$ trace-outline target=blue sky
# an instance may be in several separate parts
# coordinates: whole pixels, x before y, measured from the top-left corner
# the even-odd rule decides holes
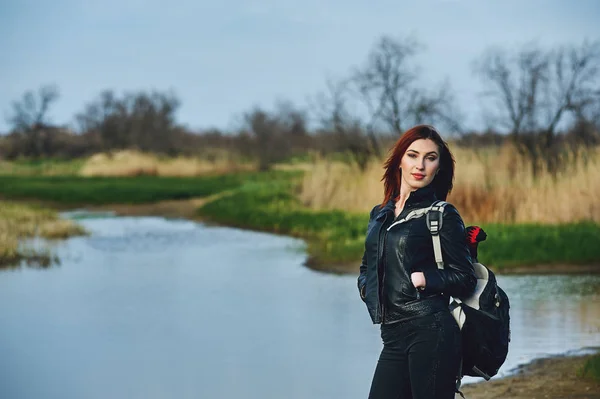
[[[66,124],[104,89],[114,89],[117,93],[134,90],[173,90],[182,101],[177,120],[192,128],[235,128],[240,115],[256,105],[272,108],[277,99],[288,99],[303,107],[309,97],[324,89],[327,77],[343,77],[354,66],[361,65],[375,40],[383,34],[398,36],[413,35],[426,46],[418,60],[426,86],[449,78],[469,125],[476,127],[481,121],[477,95],[482,86],[472,73],[471,63],[487,46],[498,45],[511,47],[534,41],[541,44],[580,43],[586,38],[600,39],[600,0],[563,1],[553,0],[460,0],[386,1],[346,0],[316,1],[264,0],[260,1],[224,0],[219,1],[95,0],[0,0],[0,131],[6,131],[11,102],[21,97],[24,91],[46,84],[57,84],[62,95],[50,112],[52,123]]]

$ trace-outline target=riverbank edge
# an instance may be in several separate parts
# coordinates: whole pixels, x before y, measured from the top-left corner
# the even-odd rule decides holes
[[[580,398],[600,398],[600,383],[591,378],[585,378],[578,375],[580,371],[588,360],[600,353],[600,347],[591,347],[565,353],[541,357],[517,366],[508,372],[506,376],[488,381],[480,381],[463,385],[461,390],[467,398],[472,399],[512,398],[517,399],[527,399],[536,397],[557,398],[575,397]],[[457,394],[455,398],[461,398]]]
[[[187,199],[165,200],[151,203],[129,204],[114,203],[93,205],[87,204],[68,204],[46,200],[32,199],[22,199],[18,202],[49,208],[59,212],[67,212],[77,210],[82,210],[106,212],[111,212],[118,216],[153,216],[171,218],[181,218],[204,223],[210,225],[239,228],[251,231],[258,231],[287,236],[291,235],[267,228],[260,229],[250,226],[220,222],[212,220],[199,214],[198,211],[202,206],[229,194],[230,189],[210,196]],[[564,263],[548,264],[543,263],[514,267],[492,268],[495,273],[501,275],[519,275],[534,274],[538,275],[551,274],[600,274],[600,263]],[[358,273],[360,260],[349,262],[324,262],[313,255],[309,254],[303,265],[312,270],[325,273],[345,275]],[[293,236],[304,240],[310,244],[312,238],[304,236]]]
[[[529,275],[533,274],[538,275],[573,275],[600,274],[600,265],[596,264],[576,264],[559,263],[555,264],[539,264],[516,267],[509,267],[496,269],[492,268],[495,274],[500,275]],[[313,270],[323,272],[337,274],[347,274],[358,273],[360,263],[340,263],[323,265],[309,257],[305,263],[306,266]]]
[[[282,234],[268,229],[260,230],[248,227],[218,223],[198,215],[197,209],[207,203],[215,200],[222,195],[184,200],[170,200],[147,204],[113,204],[86,206],[80,209],[95,211],[113,212],[118,216],[154,216],[172,218],[181,218],[204,223],[210,225],[239,228],[251,231],[261,231],[276,234]],[[537,264],[517,267],[505,268],[494,270],[498,275],[521,275],[534,274],[538,275],[553,274],[600,274],[600,264],[576,264],[558,263],[556,264]],[[322,263],[317,259],[309,255],[304,263],[305,266],[315,271],[332,274],[358,274],[359,262]],[[66,210],[62,204],[62,211]]]

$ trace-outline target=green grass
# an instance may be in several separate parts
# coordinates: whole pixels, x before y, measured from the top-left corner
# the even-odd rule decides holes
[[[204,205],[199,211],[200,215],[213,221],[232,226],[279,233],[305,238],[308,242],[309,262],[316,265],[337,264],[346,264],[348,271],[357,271],[364,248],[364,236],[368,220],[368,213],[352,213],[337,211],[314,211],[304,208],[293,195],[294,185],[283,180],[267,183],[247,184],[230,195]],[[559,225],[543,225],[527,224],[517,225],[481,224],[488,234],[488,239],[480,245],[479,260],[485,264],[498,270],[519,266],[542,264],[561,264],[600,263],[600,225],[592,223],[578,223]]]
[[[244,173],[221,176],[187,177],[157,177],[153,176],[123,177],[34,176],[0,176],[0,196],[6,199],[34,199],[53,202],[65,205],[86,204],[95,205],[117,203],[148,203],[166,200],[185,199],[209,196],[227,190],[239,187],[246,182],[261,181],[294,176],[293,172],[279,172],[265,173]]]
[[[578,376],[584,378],[589,378],[594,380],[600,384],[600,354],[596,354],[588,359],[582,368],[578,372]]]
[[[482,263],[491,265],[499,269],[517,266],[540,264],[573,264],[600,263],[600,225],[590,222],[582,222],[556,225],[522,224],[515,225],[481,224],[488,235],[488,239],[479,245],[479,259]]]
[[[339,211],[314,211],[304,208],[292,193],[293,183],[282,180],[265,183],[246,184],[240,189],[227,196],[206,204],[198,210],[200,215],[213,221],[232,226],[291,235],[307,239],[309,253],[312,261],[318,264],[347,262],[363,255],[355,250],[362,244],[369,214],[356,214]],[[346,249],[351,249],[350,254]]]

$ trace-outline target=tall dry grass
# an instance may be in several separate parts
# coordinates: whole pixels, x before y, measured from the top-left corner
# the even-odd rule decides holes
[[[84,176],[136,176],[143,175],[166,176],[176,176],[187,177],[214,174],[229,173],[250,170],[256,170],[257,164],[241,162],[226,153],[210,161],[197,158],[185,157],[166,158],[151,154],[128,150],[124,150],[109,154],[101,153],[91,156],[83,165],[78,174]]]
[[[547,223],[559,223],[581,221],[591,221],[600,222],[600,148],[593,148],[577,153],[568,153],[563,160],[563,167],[555,178],[543,166],[535,179],[532,174],[530,162],[509,146],[479,150],[467,149],[452,144],[451,148],[456,160],[456,169],[454,189],[447,200],[456,205],[466,222],[479,222],[522,223],[526,222]],[[300,194],[301,202],[314,209],[342,209],[354,211],[369,211],[373,205],[381,202],[383,198],[383,186],[381,181],[383,160],[373,160],[364,172],[356,166],[320,159],[315,162],[311,171],[305,175]]]

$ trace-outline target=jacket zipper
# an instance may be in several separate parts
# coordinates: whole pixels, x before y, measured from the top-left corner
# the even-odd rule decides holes
[[[382,259],[383,267],[382,284],[381,295],[382,297],[380,301],[381,312],[382,322],[386,321],[385,320],[385,310],[386,310],[384,305],[385,293],[385,277],[386,271],[385,262],[386,258],[387,258],[385,253],[386,249],[387,231],[388,230],[385,230],[383,236],[383,244]]]
[[[387,228],[385,233],[384,234],[384,252],[385,250],[385,241],[387,237],[387,233],[391,230],[391,228],[398,224],[402,223],[400,217],[401,213],[396,216],[392,222],[392,224]],[[416,300],[420,300],[420,294],[419,290],[415,287],[416,295]],[[414,206],[411,204],[405,204],[405,210],[409,211],[408,210]],[[409,216],[414,210],[408,212],[407,216]],[[385,278],[385,270],[384,268],[384,273],[383,278]],[[432,207],[427,207],[426,209],[430,209]],[[406,220],[406,222],[413,218],[411,217],[410,219]],[[382,307],[383,309],[383,304]]]

